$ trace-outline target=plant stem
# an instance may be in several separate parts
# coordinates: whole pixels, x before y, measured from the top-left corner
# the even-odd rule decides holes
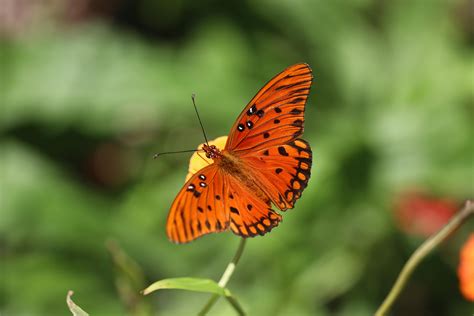
[[[442,242],[445,240],[471,216],[474,215],[474,202],[471,200],[467,200],[463,208],[455,214],[449,222],[440,230],[429,238],[413,253],[404,266],[391,290],[381,305],[375,313],[375,316],[382,316],[386,315],[397,298],[405,286],[410,276],[421,261],[434,249]]]
[[[245,238],[241,238],[238,248],[233,258],[226,268],[218,283],[220,287],[224,288],[227,284],[234,271],[236,266],[239,261],[242,254],[245,246],[246,240]],[[215,293],[209,300],[199,313],[198,315],[202,316],[206,315],[213,306],[216,303],[220,296]],[[227,298],[231,304],[236,310],[240,315],[245,315],[244,311],[234,297],[231,296]]]
[[[226,298],[229,302],[232,305],[239,315],[240,316],[245,316],[245,313],[243,309],[236,299],[232,296],[226,296]]]

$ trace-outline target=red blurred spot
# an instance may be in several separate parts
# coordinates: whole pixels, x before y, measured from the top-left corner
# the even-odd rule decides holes
[[[409,193],[403,194],[396,204],[395,209],[395,218],[399,228],[406,233],[419,236],[426,237],[438,231],[442,226],[446,224],[453,215],[458,210],[458,203],[453,200],[433,197],[426,194],[412,192],[414,193]]]
[[[460,282],[460,290],[464,297],[468,300],[474,302],[474,234],[471,234],[466,242],[461,249],[460,254],[460,263],[458,267],[458,275]]]

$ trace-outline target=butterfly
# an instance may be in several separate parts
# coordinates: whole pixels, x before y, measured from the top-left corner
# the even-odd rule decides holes
[[[245,238],[268,233],[281,222],[282,216],[270,208],[272,203],[282,211],[293,208],[308,183],[311,174],[312,152],[309,144],[298,136],[303,135],[305,106],[313,78],[309,65],[301,63],[289,67],[269,81],[251,100],[238,117],[231,129],[224,146],[217,146],[211,142],[203,144],[199,149],[205,153],[204,166],[190,171],[189,178],[173,202],[167,219],[166,230],[168,238],[174,243],[186,243],[206,234],[225,231],[229,229],[235,234]]]

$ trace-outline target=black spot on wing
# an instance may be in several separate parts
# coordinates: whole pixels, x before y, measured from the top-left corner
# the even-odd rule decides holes
[[[255,104],[251,106],[247,112],[247,116],[248,114],[249,116],[255,114],[255,113],[257,110],[256,106]]]
[[[296,108],[292,109],[289,113],[295,115],[301,114],[303,111],[301,109]]]
[[[256,222],[249,224],[244,223],[242,224],[238,224],[232,221],[231,227],[232,231],[236,234],[245,238],[250,237],[254,237],[258,235],[262,236],[269,232],[278,225],[281,220],[281,216],[276,213],[272,210],[268,209],[266,214],[257,219],[255,218]],[[253,207],[251,204],[248,204],[247,207],[251,211]]]
[[[295,172],[294,175],[292,172],[292,178],[289,183],[288,189],[284,192],[285,199],[292,205],[300,198],[304,189],[306,188],[311,175],[312,153],[310,146],[307,142],[301,139],[297,139],[287,145],[291,146],[298,150],[298,154],[301,156],[304,154],[306,157],[293,157],[298,161],[298,165],[294,168]]]
[[[298,119],[294,121],[291,125],[297,127],[301,127],[303,124],[303,120]]]
[[[296,98],[289,102],[289,103],[294,104],[301,102],[305,100],[306,99],[302,97],[298,97]]]
[[[286,151],[285,147],[283,146],[279,146],[278,149],[279,154],[283,156],[289,156],[289,155]]]

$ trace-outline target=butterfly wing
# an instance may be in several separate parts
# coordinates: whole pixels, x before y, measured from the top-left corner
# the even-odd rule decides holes
[[[310,146],[306,141],[299,138],[284,144],[267,147],[255,152],[245,152],[239,157],[243,162],[248,165],[259,186],[279,209],[284,210],[293,208],[296,200],[300,198],[304,189],[305,189],[311,175],[312,153]]]
[[[230,219],[230,227],[234,234],[244,237],[253,237],[257,235],[263,235],[272,230],[272,228],[277,226],[281,220],[281,216],[275,212],[270,208],[271,204],[268,198],[263,199],[252,192],[241,183],[232,177],[229,177],[229,197],[230,201],[229,205]]]
[[[250,102],[240,115],[237,121],[232,128],[225,148],[239,157],[243,163],[249,166],[255,180],[276,206],[282,210],[293,208],[296,201],[301,195],[308,182],[311,173],[312,155],[310,145],[305,141],[298,138],[303,132],[305,106],[312,82],[312,73],[310,67],[306,64],[296,64],[286,69],[267,83]]]
[[[168,216],[166,228],[168,238],[172,241],[178,243],[183,243],[191,241],[203,235],[215,232],[219,232],[227,229],[230,223],[230,215],[228,209],[228,177],[220,170],[216,164],[211,164],[192,175],[178,194],[172,205]]]
[[[196,172],[187,182],[178,194],[171,207],[166,226],[168,238],[172,241],[178,243],[184,243],[189,242],[203,235],[226,230],[229,226],[234,233],[243,237],[252,237],[258,234],[263,235],[281,222],[281,216],[270,209],[270,199],[263,200],[256,196],[234,178],[225,172],[216,164],[212,164]]]
[[[244,109],[231,129],[226,145],[226,149],[234,152],[239,151],[256,150],[286,143],[295,139],[303,133],[305,103],[307,99],[312,81],[312,75],[310,67],[305,63],[290,66],[267,83],[255,96]]]

